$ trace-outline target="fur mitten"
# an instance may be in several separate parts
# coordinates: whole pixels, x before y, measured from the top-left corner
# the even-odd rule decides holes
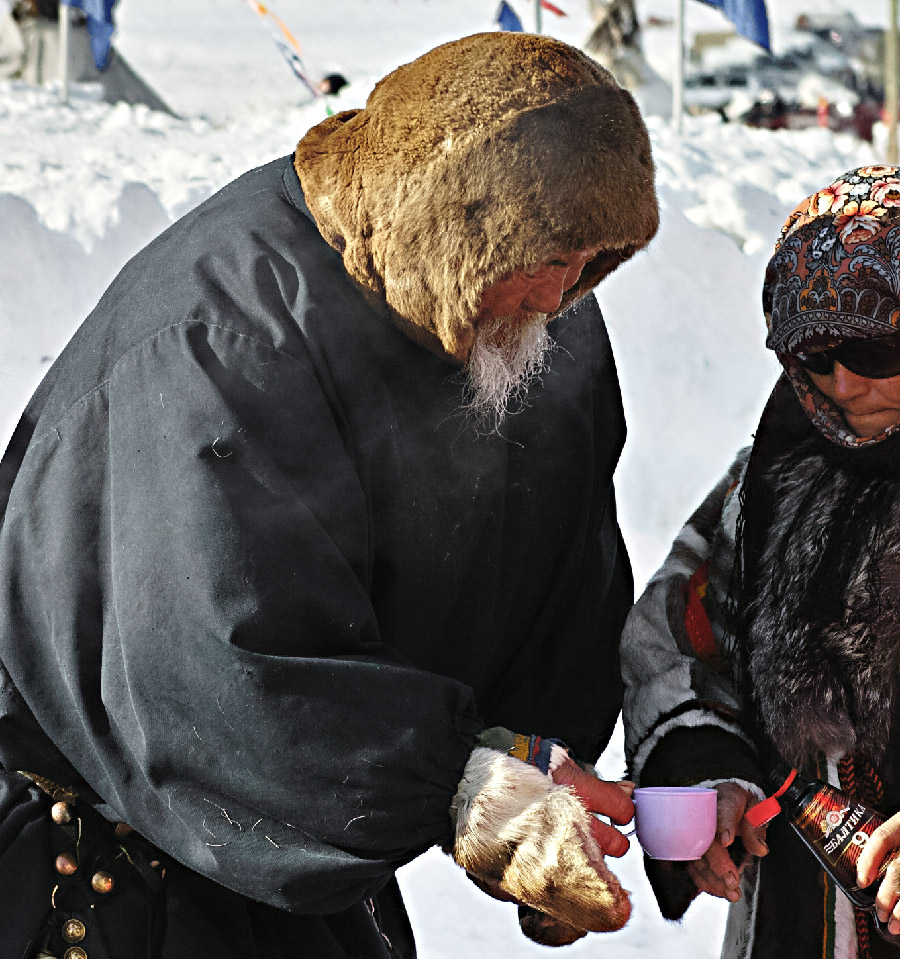
[[[591,814],[569,787],[555,785],[549,775],[517,759],[488,748],[476,747],[472,752],[450,810],[454,822],[453,859],[470,874],[507,894],[518,902],[582,931],[611,931],[621,928],[629,918],[631,907],[629,896],[606,866],[603,855],[591,833]]]
[[[559,946],[571,944],[587,935],[586,930],[576,928],[528,906],[518,904],[518,918],[520,929],[526,937],[539,944],[547,946]],[[514,898],[503,891],[497,885],[493,885],[468,873],[469,879],[480,889],[488,895],[503,902],[516,902]]]
[[[519,927],[526,937],[539,944],[547,946],[561,946],[568,945],[582,938],[587,934],[585,930],[576,928],[571,925],[524,905],[519,905],[518,910]]]

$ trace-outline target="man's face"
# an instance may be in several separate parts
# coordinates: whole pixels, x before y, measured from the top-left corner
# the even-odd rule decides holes
[[[532,314],[537,313],[550,314],[558,308],[565,292],[577,283],[586,264],[598,254],[599,246],[582,251],[563,254],[535,268],[516,270],[504,276],[483,291],[475,321],[476,326],[481,320],[512,316],[521,310]]]
[[[565,292],[577,283],[586,264],[598,254],[599,246],[582,251],[564,254],[534,269],[513,271],[484,290],[474,322],[475,337],[466,365],[466,375],[469,392],[466,408],[484,426],[495,431],[503,422],[511,399],[524,397],[530,382],[544,370],[552,341],[546,329],[548,315],[558,308]]]

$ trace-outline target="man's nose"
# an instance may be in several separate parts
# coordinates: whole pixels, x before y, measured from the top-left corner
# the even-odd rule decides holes
[[[570,279],[569,272],[562,270],[554,270],[553,272],[533,283],[523,301],[524,306],[542,313],[551,313],[559,307],[564,293],[574,282]]]

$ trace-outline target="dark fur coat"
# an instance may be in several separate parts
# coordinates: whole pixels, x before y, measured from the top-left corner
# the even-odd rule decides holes
[[[813,438],[771,470],[775,503],[766,539],[747,638],[754,699],[763,729],[782,757],[800,765],[817,755],[860,753],[876,764],[882,759],[888,742],[900,663],[900,530],[896,522],[896,497],[900,484],[890,479],[862,479],[858,471],[821,449],[823,443]],[[863,520],[856,512],[860,501],[871,502],[878,513]],[[839,548],[844,554],[845,584],[830,556]]]

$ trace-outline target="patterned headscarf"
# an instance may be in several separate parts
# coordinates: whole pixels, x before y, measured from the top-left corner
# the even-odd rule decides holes
[[[900,331],[900,166],[867,166],[850,171],[800,203],[787,219],[766,270],[763,292],[763,306],[769,331],[766,346],[776,352],[809,418],[826,437],[842,446],[854,448],[874,444],[900,431],[898,423],[877,436],[861,439],[850,430],[839,410],[813,384],[792,354],[800,349],[832,346],[843,340],[879,337]]]

